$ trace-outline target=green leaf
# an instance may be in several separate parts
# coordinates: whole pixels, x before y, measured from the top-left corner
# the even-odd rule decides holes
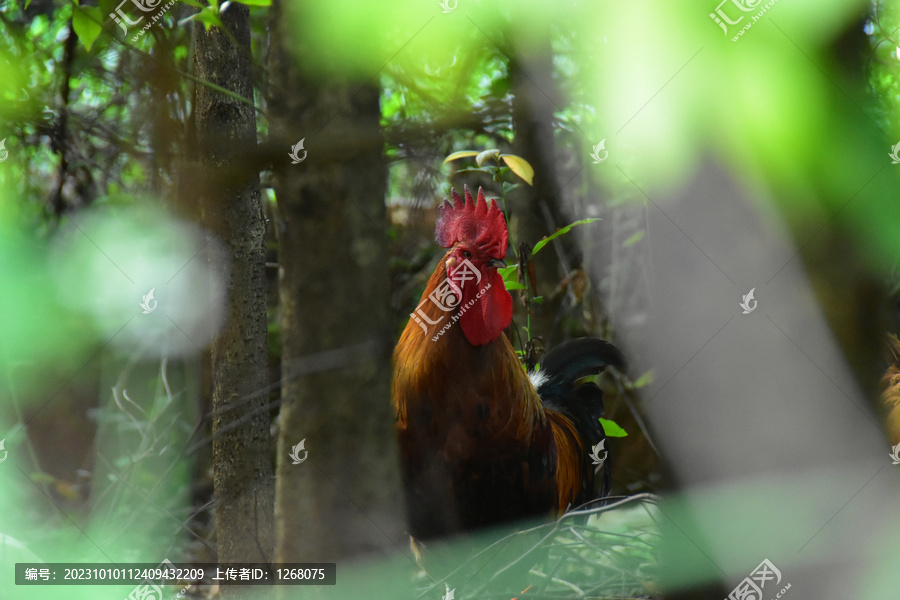
[[[73,13],[73,27],[79,39],[87,51],[89,51],[102,30],[102,14],[99,7],[93,6],[84,7],[76,6]]]
[[[500,157],[512,171],[530,185],[533,185],[534,170],[528,161],[516,155],[508,154],[499,155]]]
[[[516,281],[518,276],[518,265],[513,265],[511,266],[498,268],[497,271],[501,276],[504,282],[512,281]]]
[[[521,187],[521,183],[512,183],[503,181],[501,185],[503,190],[504,194],[508,194],[518,188]]]
[[[204,8],[203,10],[184,20],[187,21],[194,19],[204,24],[205,30],[208,31],[213,25],[221,28],[224,27],[216,11],[219,9]]]
[[[644,236],[644,230],[639,230],[627,239],[622,245],[622,247],[627,247],[632,245],[636,243],[641,240]]]
[[[30,25],[29,30],[30,37],[37,37],[45,33],[49,28],[49,20],[46,15],[39,14],[35,16]]]
[[[233,1],[250,6],[256,6],[263,7],[271,5],[271,0],[233,0]]]
[[[544,299],[543,296],[537,296],[533,298],[532,297],[531,302],[537,304],[542,304]]]
[[[484,162],[491,158],[497,159],[500,155],[500,151],[497,149],[489,149],[481,152],[477,154],[476,158],[476,162],[479,167],[482,167]]]
[[[505,288],[508,290],[515,290],[526,289],[525,286],[518,281],[518,264],[506,267],[498,268],[497,270],[504,282]]]
[[[575,226],[594,222],[601,220],[598,218],[589,218],[587,219],[583,219],[570,224],[558,230],[554,233],[538,241],[535,245],[532,251],[532,256],[536,254],[551,241],[556,238],[569,232]]]
[[[205,8],[205,6],[196,0],[180,0],[184,3],[189,5],[190,6],[201,9]]]
[[[600,418],[599,421],[607,437],[625,437],[628,435],[626,431],[614,421]]]
[[[465,151],[461,151],[455,152],[445,158],[442,164],[446,164],[447,162],[461,158],[476,156],[480,153],[477,151],[471,151],[467,150]]]
[[[652,369],[649,370],[632,383],[625,386],[629,389],[638,389],[647,386],[653,382],[654,376]]]

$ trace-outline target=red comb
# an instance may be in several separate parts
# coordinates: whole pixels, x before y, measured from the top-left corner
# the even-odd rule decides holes
[[[440,214],[436,222],[435,239],[442,247],[448,248],[461,241],[474,245],[493,258],[503,259],[506,254],[508,239],[508,232],[504,216],[492,199],[489,204],[485,199],[482,188],[478,190],[477,201],[473,199],[467,185],[465,189],[465,201],[451,188],[452,205],[446,198],[440,208]]]

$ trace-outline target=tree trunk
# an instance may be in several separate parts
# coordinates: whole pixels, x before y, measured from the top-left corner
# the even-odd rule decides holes
[[[198,84],[195,107],[197,144],[204,177],[202,207],[205,224],[222,241],[225,252],[213,266],[229,291],[227,321],[212,346],[213,396],[213,453],[218,553],[220,562],[262,562],[271,560],[273,517],[272,465],[267,396],[267,340],[264,244],[265,224],[261,207],[259,180],[256,175],[237,185],[224,187],[216,184],[245,151],[256,146],[255,110],[220,92]],[[235,46],[228,34],[217,28],[195,27],[195,63],[197,76],[252,100],[253,96],[249,57],[250,45],[249,8],[235,3],[221,17],[227,29],[239,45]]]
[[[314,52],[292,37],[292,19],[286,16],[296,5],[274,2],[271,29],[269,112],[273,117],[272,131],[282,136],[285,157],[275,167],[276,181],[283,381],[276,483],[277,562],[332,561],[385,549],[405,549],[404,516],[390,402],[390,354],[393,338],[390,329],[385,195],[386,177],[377,86],[331,79],[324,83],[300,71],[289,50],[306,57]],[[301,138],[306,144],[296,155],[304,160],[294,165],[286,154]],[[305,449],[295,452],[300,464],[290,458],[291,449],[305,439]]]
[[[518,218],[517,240],[533,247],[536,242],[566,224],[560,210],[561,201],[555,164],[554,133],[552,124],[554,104],[552,97],[557,95],[556,85],[552,77],[552,52],[548,41],[539,42],[531,40],[535,47],[522,43],[510,63],[509,69],[514,98],[513,103],[513,118],[516,151],[532,164],[535,170],[534,185],[520,187],[516,194],[525,197],[509,204],[522,208],[515,214]],[[570,266],[564,264],[560,256],[566,256],[572,245],[565,235],[553,242],[533,259],[537,286],[536,295],[545,297],[543,304],[531,304],[533,336],[542,338],[548,350],[562,340],[551,337],[559,332],[559,318],[565,296],[548,297],[561,280],[569,275]]]

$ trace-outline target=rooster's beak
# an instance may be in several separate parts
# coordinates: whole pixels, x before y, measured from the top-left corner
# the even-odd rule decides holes
[[[491,267],[499,268],[503,268],[507,267],[506,262],[500,259],[493,259],[489,261],[488,261],[486,266]]]

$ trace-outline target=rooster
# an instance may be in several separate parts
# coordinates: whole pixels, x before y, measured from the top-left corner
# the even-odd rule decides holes
[[[613,345],[601,340],[586,338],[569,341],[546,353],[539,369],[527,374],[504,332],[511,322],[513,302],[497,269],[505,266],[508,232],[504,216],[493,201],[488,205],[480,188],[475,201],[466,187],[464,200],[451,189],[452,202],[444,200],[436,225],[435,240],[448,250],[431,276],[417,308],[403,332],[394,353],[394,371],[392,395],[410,529],[413,538],[424,541],[530,517],[548,517],[594,498],[594,461],[590,455],[605,438],[599,419],[603,409],[601,390],[591,383],[577,384],[580,379],[603,371],[606,366],[624,367],[623,357]]]

